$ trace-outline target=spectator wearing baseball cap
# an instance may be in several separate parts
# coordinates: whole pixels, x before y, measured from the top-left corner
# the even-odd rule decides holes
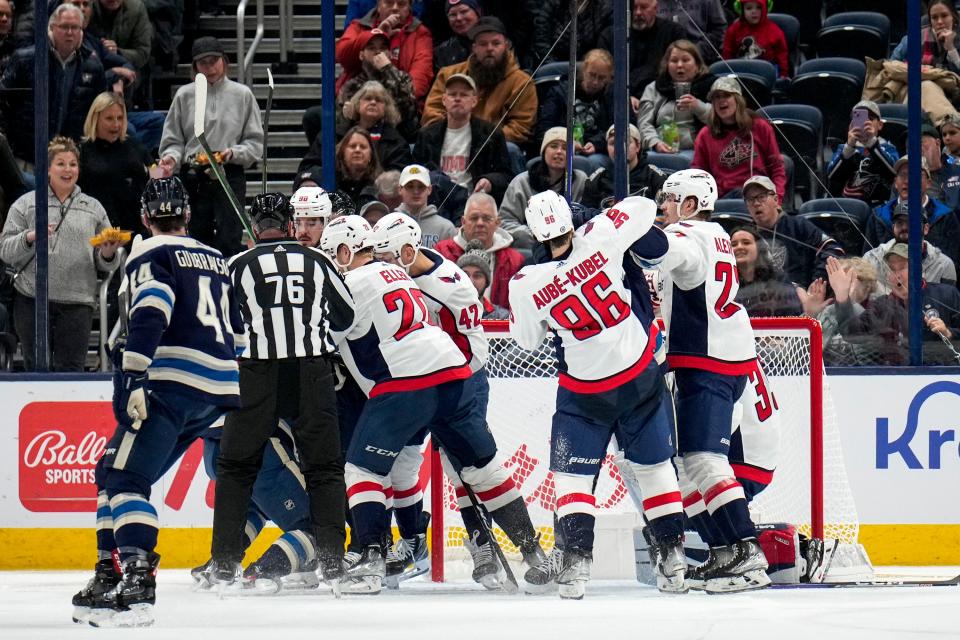
[[[492,124],[473,115],[477,102],[476,84],[470,76],[465,74],[454,74],[447,77],[443,95],[444,119],[421,128],[413,152],[415,161],[444,176],[450,184],[443,187],[447,192],[441,200],[447,200],[450,220],[456,224],[461,215],[468,196],[477,191],[492,195],[496,201],[500,201],[512,177],[506,142],[502,132]],[[457,192],[450,197],[449,191],[455,188]]]
[[[785,214],[780,206],[775,183],[767,176],[757,175],[747,180],[742,187],[743,197],[750,215],[759,232],[759,236],[770,256],[773,267],[782,270],[790,281],[803,288],[807,288],[814,280],[821,278],[825,280],[827,275],[826,263],[829,256],[839,257],[845,255],[839,244],[805,218]]]
[[[707,170],[716,180],[720,197],[740,198],[742,185],[752,176],[768,176],[775,185],[778,199],[783,201],[787,179],[783,162],[773,129],[769,122],[748,109],[738,79],[725,75],[714,82],[707,97],[713,108],[705,126],[700,130],[695,141],[691,168]]]
[[[893,238],[865,253],[863,257],[872,264],[880,276],[877,289],[881,293],[889,293],[890,289],[885,279],[886,269],[885,256],[897,244],[907,245],[909,238],[909,210],[907,204],[901,203],[895,207],[892,216],[892,224]],[[952,260],[938,248],[926,240],[930,230],[929,220],[925,210],[921,209],[920,214],[923,239],[921,256],[923,277],[925,281],[956,285],[957,279],[956,268]]]
[[[884,252],[886,283],[890,291],[888,295],[870,298],[863,302],[863,312],[857,315],[849,295],[850,288],[843,282],[835,280],[838,273],[832,273],[837,323],[842,337],[852,343],[872,346],[877,354],[874,363],[900,365],[908,363],[910,322],[907,303],[909,295],[909,247],[897,241]],[[919,319],[925,325],[922,335],[924,364],[957,364],[956,350],[960,336],[960,292],[955,286],[922,281],[920,295],[924,317]],[[952,343],[950,349],[943,344],[944,339]]]
[[[203,74],[209,84],[205,120],[207,128],[206,137],[213,151],[220,152],[227,181],[240,202],[244,201],[246,190],[245,170],[262,158],[264,134],[261,119],[261,111],[250,88],[228,78],[228,61],[223,44],[214,37],[200,37],[193,43],[192,51],[193,69]],[[242,226],[222,188],[201,170],[197,170],[189,160],[203,152],[194,133],[194,109],[197,83],[191,82],[178,89],[167,113],[159,146],[159,165],[169,174],[179,174],[190,197],[191,211],[190,229],[192,237],[219,250],[226,258],[241,251]]]
[[[469,32],[472,43],[470,55],[466,61],[441,68],[427,98],[421,121],[423,127],[443,120],[445,112],[443,97],[448,78],[455,74],[464,74],[473,79],[477,89],[477,105],[474,112],[477,117],[492,123],[499,123],[504,136],[508,142],[519,145],[528,141],[533,134],[538,107],[536,91],[529,75],[520,69],[506,34],[506,28],[501,20],[492,16],[483,16]]]
[[[666,178],[665,174],[657,167],[647,162],[646,154],[643,150],[641,132],[637,126],[630,124],[628,128],[627,154],[628,176],[627,193],[646,196],[652,198],[659,192]],[[590,176],[584,193],[583,204],[589,207],[602,207],[603,201],[613,196],[615,189],[613,171],[609,169],[600,169]],[[611,125],[606,132],[607,150],[610,158],[615,160],[616,155],[615,136],[615,126]]]
[[[931,176],[929,166],[925,158],[921,157],[921,191],[923,195],[922,207],[930,226],[925,240],[937,247],[957,265],[960,258],[960,220],[952,209],[943,202],[928,195],[931,184]],[[875,208],[867,223],[865,231],[864,253],[894,238],[893,227],[893,215],[899,205],[906,205],[909,191],[909,156],[903,156],[894,163],[894,190],[896,194],[891,200]]]
[[[553,127],[545,133],[540,147],[541,153],[540,158],[532,164],[530,169],[519,174],[509,183],[500,208],[502,227],[514,237],[514,246],[520,248],[530,248],[539,244],[535,240],[526,222],[525,213],[528,200],[535,194],[549,190],[562,194],[565,184],[567,131],[565,127]],[[584,195],[589,177],[582,171],[574,168],[572,201],[580,202]]]
[[[833,194],[842,193],[844,197],[863,200],[873,207],[880,205],[888,198],[895,174],[893,167],[899,156],[895,146],[880,136],[883,125],[878,105],[871,100],[861,100],[851,110],[851,122],[846,143],[839,146],[827,168],[828,187]]]
[[[447,219],[439,215],[437,207],[428,202],[432,189],[432,183],[429,170],[422,165],[412,164],[404,168],[400,175],[399,182],[401,201],[398,210],[410,216],[419,223],[422,234],[422,246],[432,248],[439,242],[456,235],[456,227]]]
[[[434,68],[436,72],[443,67],[464,62],[470,56],[472,41],[469,33],[484,14],[478,0],[445,0],[443,4],[447,20],[452,33],[451,37],[436,46],[434,50]]]
[[[369,42],[360,36],[373,29],[378,29],[384,32],[389,39],[388,49],[392,65],[410,75],[413,85],[414,95],[420,104],[429,90],[434,75],[433,64],[433,43],[431,33],[411,11],[411,0],[378,0],[377,5],[365,15],[350,22],[336,44],[336,61],[343,66],[343,72],[337,82],[336,89],[338,94],[345,83],[362,71],[361,52]]]

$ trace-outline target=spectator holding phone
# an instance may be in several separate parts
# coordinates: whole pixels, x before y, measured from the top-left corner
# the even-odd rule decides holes
[[[847,141],[838,148],[827,168],[828,186],[832,193],[865,201],[873,208],[888,200],[895,175],[894,166],[899,156],[895,146],[879,136],[883,125],[879,108],[875,102],[863,99],[852,108]]]

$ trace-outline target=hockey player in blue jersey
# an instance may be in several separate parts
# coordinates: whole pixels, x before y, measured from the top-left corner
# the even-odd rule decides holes
[[[153,236],[135,244],[125,266],[129,299],[128,334],[114,395],[114,410],[119,424],[103,455],[103,484],[112,519],[112,530],[122,575],[115,587],[107,591],[91,613],[90,623],[96,626],[143,626],[152,624],[159,555],[155,552],[158,530],[157,510],[149,503],[152,480],[158,478],[171,453],[204,432],[227,409],[239,405],[236,349],[243,344],[243,327],[239,311],[231,295],[226,261],[218,251],[185,236],[190,211],[183,187],[178,178],[151,180],[143,194],[143,222]]]
[[[658,266],[663,278],[663,295],[660,307],[667,333],[667,361],[675,376],[675,401],[682,474],[692,487],[685,497],[684,503],[701,501],[715,527],[709,559],[688,574],[691,587],[717,593],[763,588],[771,582],[766,574],[767,562],[757,539],[757,530],[749,515],[744,489],[736,479],[728,458],[734,408],[748,381],[748,377],[757,370],[753,332],[746,310],[735,301],[738,285],[738,274],[728,235],[721,226],[709,221],[717,195],[716,181],[703,170],[684,170],[667,178],[657,199],[664,213],[670,249]]]
[[[562,598],[583,598],[592,562],[595,499],[591,490],[609,441],[615,434],[644,493],[643,508],[661,557],[658,585],[665,592],[685,592],[681,496],[671,461],[675,449],[663,379],[652,357],[654,344],[649,335],[649,322],[643,323],[631,308],[631,297],[623,285],[623,257],[628,248],[646,234],[654,222],[656,206],[647,198],[628,198],[574,233],[570,208],[560,195],[548,191],[532,197],[527,208],[527,220],[536,238],[547,245],[553,260],[544,264],[525,267],[510,282],[511,334],[522,348],[537,349],[549,331],[556,336],[560,372],[557,405],[551,436],[551,466],[557,486],[556,517],[563,546],[556,578]]]

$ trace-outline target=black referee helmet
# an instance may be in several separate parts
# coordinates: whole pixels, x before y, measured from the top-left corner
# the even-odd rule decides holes
[[[180,179],[175,177],[171,177],[151,179],[147,184],[141,198],[142,212],[151,220],[177,218],[185,216],[189,203],[189,198]]]
[[[294,209],[289,199],[281,193],[277,192],[259,194],[255,197],[250,210],[252,221],[258,232],[262,232],[271,229],[275,229],[286,232],[294,213]]]

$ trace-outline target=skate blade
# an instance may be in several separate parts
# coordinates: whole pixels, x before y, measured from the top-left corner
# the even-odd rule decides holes
[[[335,579],[325,580],[326,584],[331,588],[333,595],[336,599],[341,599],[342,595],[341,580],[338,578],[333,578]]]
[[[284,591],[302,591],[315,589],[319,587],[320,581],[314,571],[308,571],[304,572],[296,572],[280,577],[280,588]]]
[[[575,580],[568,583],[562,583],[558,584],[558,591],[561,599],[565,599],[580,600],[584,598],[586,587],[586,580]]]
[[[340,582],[340,589],[342,594],[349,595],[376,595],[380,593],[382,588],[382,580],[381,576],[360,576],[358,577],[348,578]]]
[[[703,590],[711,594],[717,594],[736,593],[756,590],[764,588],[772,584],[770,579],[763,570],[756,570],[747,572],[741,575],[715,578],[706,581],[704,585]]]
[[[91,608],[84,606],[74,606],[72,617],[73,622],[79,624],[86,624],[91,615]]]
[[[90,626],[101,628],[132,628],[153,626],[155,620],[153,614],[153,605],[147,604],[135,604],[124,610],[95,610],[103,613],[93,615],[88,621]]]
[[[661,593],[670,594],[685,594],[690,590],[690,586],[681,574],[680,576],[657,576],[657,588]]]
[[[503,590],[506,583],[506,575],[502,568],[499,568],[497,572],[483,575],[479,577],[476,581],[488,590],[495,591]]]

